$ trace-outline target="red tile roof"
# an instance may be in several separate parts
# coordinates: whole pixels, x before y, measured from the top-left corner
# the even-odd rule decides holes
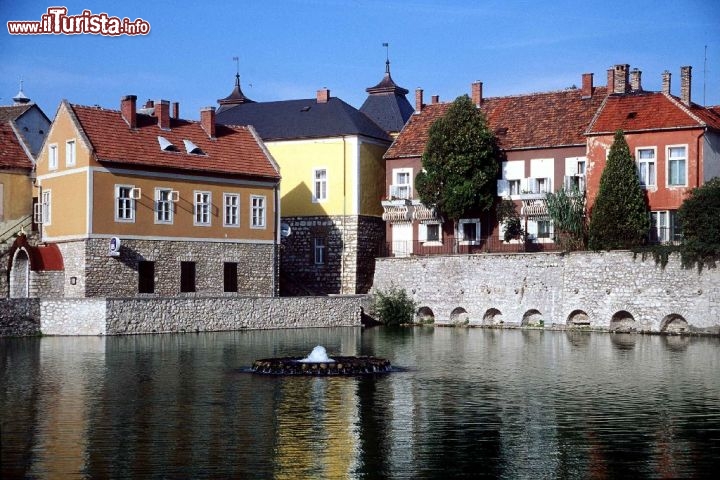
[[[490,128],[495,131],[502,148],[506,150],[581,145],[585,143],[584,131],[606,96],[606,87],[595,87],[591,98],[582,98],[582,90],[578,89],[503,97],[493,97],[485,99],[480,108],[486,114]],[[413,115],[386,154],[384,158],[395,158],[421,156],[424,150],[430,126],[438,118],[445,114],[450,103],[425,105],[420,114]]]
[[[693,104],[689,107],[683,104],[675,97],[659,92],[641,92],[632,94],[616,95],[610,95],[587,130],[587,134],[605,134],[621,129],[626,132],[668,129],[693,128],[700,128],[706,126],[720,130],[720,116],[712,110]]]
[[[22,146],[21,142],[12,126],[11,121],[0,123],[0,168],[9,169],[24,169],[31,170],[33,166],[32,161],[28,154]]]
[[[279,179],[279,175],[263,145],[248,127],[231,127],[216,125],[216,139],[209,138],[199,122],[176,119],[170,119],[170,130],[164,130],[158,127],[156,117],[142,114],[137,114],[137,128],[131,130],[119,111],[76,105],[70,105],[71,109],[92,146],[98,161],[107,163],[191,171],[195,173],[225,174]],[[190,154],[186,152],[183,140],[190,140],[202,150],[203,154]],[[178,151],[162,151],[158,141],[158,136],[164,137],[176,147]]]

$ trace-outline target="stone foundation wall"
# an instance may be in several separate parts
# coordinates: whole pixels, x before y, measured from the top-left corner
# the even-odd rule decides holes
[[[28,336],[40,334],[40,300],[36,298],[30,299],[26,298],[20,299],[13,299],[5,298],[0,300],[0,337],[13,336]]]
[[[601,329],[613,329],[623,324],[635,331],[664,331],[671,325],[681,330],[720,333],[720,269],[704,269],[701,274],[695,269],[683,269],[677,256],[672,257],[664,269],[651,258],[644,259],[626,251],[590,252],[503,255],[499,254],[391,258],[377,259],[374,288],[385,290],[392,285],[405,289],[421,307],[431,310],[437,324],[467,323],[474,325],[586,327]]]

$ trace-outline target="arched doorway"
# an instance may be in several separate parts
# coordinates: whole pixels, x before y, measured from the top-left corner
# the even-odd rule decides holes
[[[30,262],[28,252],[23,248],[15,250],[15,254],[13,257],[10,275],[9,293],[11,298],[29,298]]]
[[[662,321],[660,327],[660,331],[664,333],[676,334],[684,332],[688,330],[688,322],[684,318],[684,317],[678,314],[670,314],[665,317]]]
[[[633,316],[628,312],[623,310],[615,313],[612,318],[610,323],[609,330],[619,333],[627,333],[636,331],[636,322]]]

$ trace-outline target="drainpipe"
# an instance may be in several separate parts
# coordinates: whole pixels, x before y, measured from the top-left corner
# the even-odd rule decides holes
[[[343,134],[342,138],[343,146],[343,201],[342,230],[342,240],[341,263],[341,267],[340,277],[341,279],[340,292],[342,295],[344,288],[344,277],[346,257],[345,259],[346,245],[345,239],[346,233],[346,160],[347,162],[346,153],[346,138]]]
[[[279,226],[280,212],[279,189],[279,183],[276,183],[273,189],[274,193],[274,230],[273,235],[274,239],[273,244],[273,266],[272,270],[273,274],[272,279],[272,297],[279,296],[279,289],[278,285],[279,269],[278,248],[280,241],[280,231]]]

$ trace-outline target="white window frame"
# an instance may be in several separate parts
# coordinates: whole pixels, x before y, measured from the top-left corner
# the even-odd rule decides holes
[[[195,190],[193,193],[194,204],[193,217],[194,226],[211,226],[212,200],[212,192]]]
[[[442,245],[443,240],[443,236],[442,227],[440,222],[426,222],[418,225],[418,240],[425,245]],[[437,227],[438,231],[438,238],[433,240],[428,238],[428,227]]]
[[[328,197],[328,172],[327,168],[323,167],[313,168],[313,179],[312,186],[313,184],[312,203],[321,203],[327,201]],[[325,177],[318,177],[319,174],[323,174]]]
[[[651,229],[653,229],[655,233],[655,238],[661,243],[668,243],[671,237],[670,226],[670,212],[666,209],[661,211],[650,211],[650,217]],[[652,220],[654,216],[655,220]]]
[[[135,223],[135,200],[132,193],[135,187],[134,185],[116,184],[114,190],[115,201],[114,202],[114,216],[115,222],[126,223]],[[121,190],[126,190],[127,196],[120,197]],[[121,215],[120,211],[127,212]]]
[[[44,226],[51,225],[51,206],[52,198],[51,189],[42,190],[40,202],[36,206],[37,209],[36,214],[36,223],[40,223]]]
[[[266,229],[267,224],[266,219],[267,212],[266,205],[266,196],[256,195],[250,195],[250,227],[253,229]]]
[[[53,143],[48,146],[48,170],[58,170],[58,147],[57,143]]]
[[[653,146],[646,146],[644,147],[637,147],[635,150],[635,155],[640,183],[642,188],[653,187],[657,187],[657,148]],[[652,159],[645,159],[641,158],[641,151],[651,151],[653,155]],[[643,178],[647,179],[650,174],[650,165],[653,165],[653,177],[652,182],[643,181]]]
[[[71,139],[66,141],[65,159],[65,163],[66,167],[74,167],[76,164],[76,149],[77,145],[75,139]]]
[[[396,168],[392,170],[392,184],[390,185],[389,198],[392,199],[413,199],[413,168]],[[397,180],[400,180],[399,176],[403,176],[407,175],[407,183],[401,183]]]
[[[470,218],[468,219],[460,219],[458,223],[457,232],[457,237],[459,240],[461,245],[479,245],[481,237],[481,226],[479,218]],[[465,240],[464,230],[465,228],[465,224],[475,224],[475,240]]]
[[[240,227],[240,195],[236,193],[224,193],[223,198],[223,227]]]
[[[314,253],[314,265],[324,265],[326,262],[327,245],[325,237],[316,237],[313,239]]]
[[[171,188],[161,187],[157,187],[155,190],[155,215],[154,224],[173,224],[174,220],[174,212],[173,191]],[[166,194],[166,198],[162,198],[164,193]]]
[[[688,144],[683,145],[667,145],[665,150],[666,152],[666,183],[667,187],[686,187],[688,184]],[[684,172],[683,170],[684,183],[670,183],[671,162],[677,162],[679,161],[684,162]],[[684,148],[684,157],[671,157],[670,153],[673,148]]]

